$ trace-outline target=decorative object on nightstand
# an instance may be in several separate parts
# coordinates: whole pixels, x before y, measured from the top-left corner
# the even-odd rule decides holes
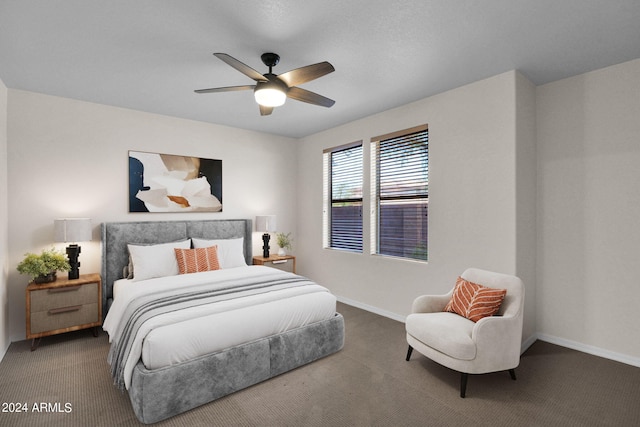
[[[265,215],[263,216],[256,216],[256,231],[260,232],[264,232],[262,237],[263,241],[263,258],[269,258],[269,250],[270,232],[276,232],[276,215]]]
[[[268,257],[258,256],[253,256],[253,265],[262,265],[275,268],[296,274],[296,257],[291,255],[279,256],[281,255],[272,255]]]
[[[82,248],[76,242],[81,242],[90,241],[92,237],[91,226],[91,222],[89,218],[66,218],[54,220],[54,242],[74,242],[66,248],[66,252],[69,259],[70,268],[68,276],[68,280],[79,279],[79,268],[80,264],[78,258]]]
[[[102,323],[102,289],[101,278],[99,274],[85,274],[76,279],[59,279],[54,282],[38,285],[32,282],[26,287],[26,339],[32,339],[31,351],[34,351],[38,346],[40,338],[82,329],[93,328],[93,335],[98,337],[98,328]]]
[[[70,265],[65,254],[53,248],[42,251],[40,255],[29,253],[25,254],[25,258],[18,264],[17,269],[19,273],[31,276],[33,282],[37,284],[51,282],[55,281],[57,271],[70,271]]]
[[[277,243],[280,249],[278,251],[278,256],[282,256],[286,255],[286,251],[292,249],[293,238],[291,237],[291,233],[276,233],[276,237]]]

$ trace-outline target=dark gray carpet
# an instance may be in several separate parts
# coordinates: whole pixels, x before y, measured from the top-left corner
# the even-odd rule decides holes
[[[459,398],[459,374],[434,363],[415,352],[410,362],[405,362],[406,348],[403,324],[344,304],[338,304],[346,324],[346,347],[336,354],[156,425],[163,426],[467,426],[640,426],[640,369],[630,366],[538,341],[523,356],[517,372],[518,380],[513,382],[506,372],[469,377],[466,399]],[[0,426],[119,426],[140,425],[134,415],[127,397],[112,386],[106,362],[109,341],[104,333],[94,339],[89,331],[79,331],[59,336],[44,338],[37,351],[31,353],[29,341],[12,343],[0,366],[0,410],[9,410],[9,403],[26,404],[28,413],[0,413]],[[46,412],[34,412],[34,405]]]

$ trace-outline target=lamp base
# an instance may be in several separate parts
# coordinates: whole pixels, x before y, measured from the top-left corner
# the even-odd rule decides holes
[[[81,247],[76,244],[70,244],[66,249],[66,253],[68,257],[71,268],[68,274],[68,280],[79,279],[79,269],[80,263],[78,260],[79,255],[81,251]]]
[[[269,244],[270,238],[270,234],[268,233],[264,233],[262,237],[263,243],[263,257],[267,259],[270,255],[269,251],[270,249]]]

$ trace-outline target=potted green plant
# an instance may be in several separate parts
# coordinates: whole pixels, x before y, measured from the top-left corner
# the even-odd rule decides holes
[[[19,273],[31,276],[34,283],[44,283],[56,281],[56,271],[69,271],[71,267],[67,258],[66,254],[53,248],[42,251],[40,255],[32,253],[26,253],[24,259],[18,264],[17,269]]]
[[[278,252],[278,255],[282,255],[280,256],[286,255],[286,250],[291,250],[292,246],[293,238],[291,237],[291,233],[276,233],[276,237],[277,243],[280,248]]]

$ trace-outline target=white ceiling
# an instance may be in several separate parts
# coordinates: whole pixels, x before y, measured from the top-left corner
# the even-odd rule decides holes
[[[294,137],[301,137],[516,68],[537,85],[640,57],[640,0],[260,0],[133,0],[0,0],[0,77],[7,87]],[[317,62],[330,61],[337,71],[300,86],[336,100],[336,104],[328,109],[291,100],[268,116],[261,117],[251,91],[195,95],[194,89],[255,83],[212,55],[215,51],[227,53],[264,74],[267,70],[259,58],[263,52],[277,52],[282,59],[273,71],[277,74]]]

